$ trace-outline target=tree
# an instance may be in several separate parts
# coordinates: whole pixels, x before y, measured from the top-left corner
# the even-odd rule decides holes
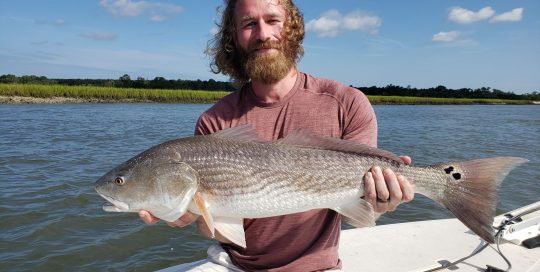
[[[6,74],[1,76],[0,77],[0,83],[17,83],[17,76],[16,76],[12,74]]]
[[[139,77],[133,82],[132,87],[135,88],[145,88],[146,86],[146,82],[145,78],[141,77]]]
[[[119,78],[119,87],[121,87],[128,88],[132,86],[132,81],[129,75],[127,74],[125,74]]]

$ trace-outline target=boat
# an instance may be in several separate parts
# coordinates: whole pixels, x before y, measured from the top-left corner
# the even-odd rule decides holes
[[[343,264],[342,271],[402,271],[413,272],[456,271],[460,272],[497,271],[540,272],[540,201],[500,215],[494,219],[493,227],[496,232],[496,241],[493,245],[486,243],[455,218],[381,225],[369,228],[352,229],[342,231],[339,253]],[[207,260],[202,260],[197,262],[182,264],[160,270],[158,272],[177,272],[188,271]],[[223,267],[223,270],[218,269],[213,271],[233,271]]]

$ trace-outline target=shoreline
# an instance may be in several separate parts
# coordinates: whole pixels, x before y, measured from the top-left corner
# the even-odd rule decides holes
[[[193,104],[193,102],[186,101],[184,102],[161,102],[149,100],[131,99],[111,99],[89,98],[61,97],[52,97],[46,98],[26,96],[12,96],[0,95],[0,104],[68,104],[86,104],[90,103],[101,104],[128,103],[154,103]],[[518,104],[497,102],[491,103],[455,103],[443,102],[438,103],[434,101],[419,101],[407,103],[402,101],[398,102],[386,101],[372,101],[371,104],[376,105],[516,105]],[[532,101],[532,103],[526,104],[520,104],[523,105],[540,105],[540,101]],[[201,102],[201,104],[209,104],[217,102],[213,101],[211,102]]]
[[[39,98],[40,97],[17,96],[0,96],[0,104],[73,104],[96,103],[104,104],[121,103],[157,103],[149,100],[123,99],[111,99],[85,98],[61,97]]]

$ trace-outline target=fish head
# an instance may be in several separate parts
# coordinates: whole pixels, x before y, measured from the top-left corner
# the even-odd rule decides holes
[[[121,164],[104,175],[95,182],[95,191],[109,202],[102,207],[107,212],[137,212],[141,210],[147,210],[157,217],[169,221],[174,221],[185,213],[197,189],[197,172],[183,161],[178,153],[157,149],[146,151]]]

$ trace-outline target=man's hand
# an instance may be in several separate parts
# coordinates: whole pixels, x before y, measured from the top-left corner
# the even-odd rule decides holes
[[[208,238],[216,240],[223,243],[232,243],[228,239],[222,236],[219,232],[215,232],[213,237],[210,230],[206,223],[205,223],[203,218],[196,214],[192,213],[188,211],[182,216],[178,219],[173,222],[167,222],[168,225],[172,227],[185,227],[193,223],[193,222],[197,222],[197,226],[200,233]],[[149,212],[145,210],[140,210],[139,215],[140,219],[146,223],[146,224],[151,225],[161,221],[159,218],[155,217]]]
[[[373,207],[375,212],[379,213],[383,213],[387,211],[394,211],[400,203],[412,201],[414,197],[414,191],[412,186],[406,178],[400,175],[396,175],[391,169],[386,169],[382,170],[379,166],[373,166],[371,170],[364,175],[364,199],[370,203]],[[410,165],[412,160],[407,156],[400,156],[400,157],[406,165]]]
[[[167,222],[168,225],[172,227],[183,227],[187,226],[191,224],[197,220],[199,216],[188,211],[182,216],[178,219],[173,222]],[[149,212],[145,210],[141,210],[140,212],[139,210],[139,216],[143,222],[144,221],[147,224],[151,225],[156,223],[160,221],[160,219],[155,217]]]

